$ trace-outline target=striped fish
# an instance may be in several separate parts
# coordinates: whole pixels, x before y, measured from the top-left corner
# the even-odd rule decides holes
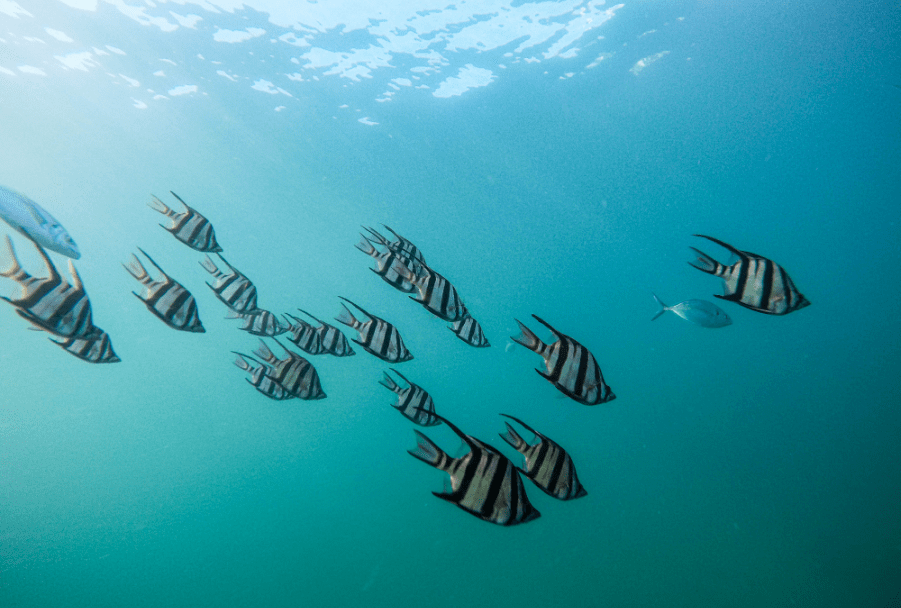
[[[291,333],[288,339],[302,350],[312,355],[317,355],[325,352],[322,344],[320,332],[310,324],[303,320],[288,313],[288,316],[296,322],[288,329]]]
[[[410,296],[410,298],[422,304],[429,312],[449,322],[455,322],[464,318],[468,312],[454,286],[444,277],[424,264],[419,265],[419,271],[415,274],[402,264],[395,263],[394,269],[403,279],[412,283],[418,292],[418,296]]]
[[[0,185],[0,217],[16,230],[47,249],[74,259],[79,259],[81,254],[78,247],[68,232],[53,216],[37,203],[28,197]]]
[[[256,388],[257,391],[274,400],[284,400],[296,398],[286,389],[266,374],[271,373],[271,366],[266,365],[259,362],[252,357],[236,352],[233,353],[239,356],[235,361],[235,365],[251,374],[251,378],[245,378],[246,381]]]
[[[322,389],[319,377],[317,372],[310,362],[298,354],[286,348],[274,338],[273,339],[289,356],[284,359],[278,359],[261,339],[261,347],[252,352],[272,368],[266,372],[267,376],[282,386],[290,393],[302,400],[316,400],[327,397]]]
[[[375,356],[390,363],[397,363],[410,360],[414,358],[405,346],[398,330],[388,322],[366,311],[346,298],[340,297],[346,302],[352,305],[369,318],[367,322],[362,322],[355,318],[348,308],[342,304],[343,310],[336,320],[357,330],[361,339],[351,339],[356,343]]]
[[[402,388],[385,372],[384,377],[379,383],[397,394],[398,398],[397,402],[392,406],[407,418],[420,426],[434,426],[440,423],[434,415],[435,409],[432,397],[418,385],[411,382],[398,371],[392,368],[390,369],[408,384],[409,388]]]
[[[517,320],[521,331],[520,335],[511,339],[540,355],[545,359],[547,373],[535,369],[541,376],[552,382],[554,386],[564,394],[577,401],[586,405],[594,405],[611,401],[617,397],[605,383],[602,373],[592,354],[582,345],[574,339],[559,332],[533,313],[534,318],[548,328],[558,340],[550,344],[545,344],[525,326]]]
[[[315,329],[319,334],[323,353],[327,353],[339,357],[352,356],[356,354],[343,333],[336,327],[322,321],[308,312],[298,308],[298,310],[316,321],[320,325]]]
[[[443,417],[433,414],[438,420],[443,422],[463,440],[469,451],[460,458],[452,458],[418,430],[414,430],[417,437],[417,448],[408,451],[413,456],[450,474],[451,491],[442,493],[432,492],[436,496],[454,504],[479,518],[492,523],[507,526],[529,522],[539,517],[540,513],[529,502],[524,485],[514,465],[495,448],[467,435]]]
[[[185,213],[176,212],[154,196],[152,201],[148,205],[155,210],[167,216],[171,221],[170,226],[160,225],[174,235],[177,239],[193,249],[202,252],[214,253],[221,252],[222,249],[217,242],[212,224],[203,216],[184,202],[177,194],[170,192],[186,209]]]
[[[137,248],[157,270],[160,276],[157,280],[152,279],[149,274],[136,255],[132,254],[129,264],[123,264],[126,270],[146,287],[142,295],[132,292],[135,296],[143,302],[150,311],[167,325],[177,330],[198,333],[206,332],[199,318],[197,303],[192,294],[179,283],[167,275],[143,249]]]
[[[96,332],[87,337],[71,337],[61,340],[50,338],[50,340],[78,358],[91,363],[113,363],[121,361],[112,348],[109,335],[102,329],[95,327]]]
[[[410,260],[397,254],[389,249],[383,252],[379,252],[365,236],[361,235],[362,239],[355,247],[375,259],[376,267],[370,269],[388,283],[397,289],[403,292],[410,293],[415,290],[414,286],[410,282],[403,279],[394,269],[394,264],[398,263],[402,264],[411,271],[415,272],[416,268]]]
[[[61,276],[42,247],[36,241],[31,241],[44,261],[48,274],[48,278],[36,278],[27,273],[22,267],[16,255],[11,241],[7,234],[6,241],[9,255],[12,262],[11,266],[0,273],[0,275],[14,280],[21,285],[21,295],[17,300],[1,296],[0,297],[16,307],[16,312],[35,326],[63,338],[78,337],[88,338],[94,335],[96,331],[92,321],[92,311],[90,301],[71,259],[68,260],[69,271],[74,283],[69,284]]]
[[[729,266],[725,266],[697,249],[691,248],[698,255],[697,264],[688,263],[695,268],[723,279],[725,295],[715,295],[715,297],[734,302],[751,310],[771,315],[784,315],[810,305],[809,301],[798,291],[788,274],[783,268],[771,260],[753,253],[741,251],[717,239],[703,235],[693,235],[698,237],[707,239],[723,247],[738,257],[738,261]]]
[[[521,437],[509,423],[505,423],[508,432],[499,435],[502,439],[523,455],[525,460],[525,470],[519,469],[521,473],[532,480],[538,487],[551,496],[563,500],[570,500],[586,496],[587,492],[579,481],[571,458],[561,446],[530,427],[519,419],[509,415],[500,414],[515,421],[534,434],[539,442],[531,445]]]
[[[225,260],[221,255],[217,254],[221,260],[228,268],[228,273],[220,271],[209,256],[200,262],[204,269],[211,273],[216,280],[215,285],[206,283],[213,291],[217,298],[234,311],[240,313],[251,314],[257,311],[257,289],[249,279]]]
[[[449,327],[455,334],[459,338],[471,346],[481,348],[490,346],[489,342],[485,337],[482,329],[479,323],[467,312],[462,318],[456,321]]]
[[[240,329],[253,335],[262,336],[275,336],[284,333],[291,327],[271,312],[258,308],[256,312],[248,314],[231,311],[225,317],[229,319],[240,319],[242,322]]]
[[[396,254],[402,257],[410,260],[415,264],[426,264],[425,259],[420,249],[409,240],[399,235],[389,227],[383,224],[383,226],[393,234],[397,240],[392,242],[378,232],[371,228],[364,227],[373,237],[377,241]]]

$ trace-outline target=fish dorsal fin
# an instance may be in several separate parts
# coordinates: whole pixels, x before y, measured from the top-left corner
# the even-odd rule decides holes
[[[168,275],[163,270],[142,248],[138,247],[138,249],[150,262],[157,270],[159,273],[168,279]]]
[[[569,337],[557,330],[548,323],[536,315],[532,313],[532,317],[536,319],[540,323],[545,326],[558,338],[564,338]]]
[[[544,436],[525,423],[519,419],[513,416],[505,414],[499,414],[501,415],[515,421],[534,435],[540,439],[544,439]]]
[[[356,308],[365,315],[371,319],[375,320],[379,319],[379,318],[369,313],[364,309],[358,305],[346,298],[342,296],[337,296],[341,299],[350,304]]]
[[[68,259],[68,266],[69,272],[73,280],[72,285],[78,292],[85,292],[84,288],[83,283],[71,259]]]
[[[698,234],[693,235],[693,236],[706,239],[712,242],[721,246],[740,258],[744,258],[745,253],[726,243],[718,239],[709,236]]]
[[[57,281],[61,280],[59,273],[42,246],[28,236],[31,241],[44,261],[49,274],[48,278]]]
[[[172,191],[170,189],[170,194],[178,200],[189,212],[193,209],[188,205],[176,194]]]

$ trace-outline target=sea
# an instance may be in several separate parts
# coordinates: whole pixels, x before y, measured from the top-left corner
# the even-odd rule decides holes
[[[35,200],[64,226],[83,253],[74,263],[120,362],[94,365],[70,355],[0,301],[0,608],[227,607],[632,608],[901,607],[901,6],[897,1],[517,0],[0,0],[0,183]],[[162,229],[170,220],[148,206],[154,196],[182,212],[171,191],[211,221],[226,260],[255,283],[261,308],[280,314],[307,311],[355,336],[338,318],[343,296],[396,326],[414,359],[390,364],[356,347],[354,357],[311,356],[327,398],[275,401],[256,391],[234,360],[260,347],[206,285],[205,257]],[[588,496],[559,501],[522,477],[539,518],[518,526],[495,526],[433,495],[447,490],[450,475],[410,456],[420,431],[454,458],[467,452],[448,426],[418,427],[392,407],[398,396],[378,383],[393,368],[429,392],[438,413],[522,467],[524,458],[499,438],[511,414],[559,444],[571,457]],[[452,282],[491,345],[476,349],[455,336],[446,323],[372,272],[375,261],[355,247],[368,227],[390,236],[387,226],[417,245],[431,267]],[[770,259],[784,268],[811,305],[784,316],[762,314],[722,299],[723,280],[692,268],[696,248],[728,265],[730,254],[698,233]],[[521,322],[549,343],[555,338],[533,314],[591,351],[617,399],[589,407],[567,397],[533,370],[544,370],[543,357],[513,342]],[[122,267],[140,247],[195,296],[206,333],[177,332],[152,315],[136,296],[143,287]],[[699,298],[720,305],[734,323],[713,330],[658,311],[652,293],[668,305]],[[0,221],[26,271],[41,278],[47,273],[31,242]],[[0,277],[0,296],[18,298],[16,281]],[[68,277],[67,258],[51,252],[54,265]],[[11,267],[9,251],[0,241],[0,270]]]

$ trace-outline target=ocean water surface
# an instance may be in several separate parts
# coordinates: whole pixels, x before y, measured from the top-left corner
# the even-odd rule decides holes
[[[353,2],[265,0],[0,0],[0,184],[29,195],[67,227],[83,254],[75,264],[91,297],[95,322],[109,333],[121,363],[92,366],[64,352],[0,302],[0,607],[225,606],[606,606],[627,607],[890,606],[901,595],[901,263],[901,9],[897,2],[579,2]],[[146,206],[154,194],[179,209],[171,190],[211,220],[226,258],[256,283],[261,306],[276,313],[306,310],[327,321],[339,315],[341,295],[396,324],[415,359],[392,366],[359,349],[353,358],[313,356],[327,399],[271,401],[246,384],[232,353],[255,350],[260,339],[240,331],[206,285],[202,257],[157,226],[166,219]],[[571,454],[588,496],[563,503],[525,482],[540,519],[510,528],[488,524],[437,498],[448,476],[405,453],[415,447],[414,425],[390,407],[397,397],[377,382],[390,366],[429,391],[440,414],[521,464],[521,457],[498,437],[510,413],[560,443]],[[492,345],[481,349],[464,344],[437,318],[371,273],[372,260],[355,248],[362,227],[386,224],[411,240],[456,287]],[[709,235],[782,264],[812,305],[785,316],[764,315],[718,299],[723,281],[689,267],[693,246],[727,263],[728,253],[693,234]],[[542,358],[511,342],[519,320],[549,340],[534,313],[592,351],[617,399],[591,408],[567,398],[534,372]],[[130,293],[140,286],[121,266],[139,246],[195,295],[206,334],[177,332],[160,322]],[[652,292],[669,304],[695,298],[716,302],[734,322],[711,330],[657,312]],[[26,269],[40,277],[40,259],[28,241],[2,223]],[[442,426],[421,430],[452,455],[459,455],[459,439]],[[18,295],[16,282],[0,277],[0,296]],[[0,242],[0,269],[11,262]]]

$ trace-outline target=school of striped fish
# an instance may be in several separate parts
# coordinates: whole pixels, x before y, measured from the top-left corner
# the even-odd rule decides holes
[[[462,456],[452,457],[419,430],[414,430],[417,446],[408,453],[449,475],[449,490],[432,494],[483,520],[505,526],[527,523],[541,516],[527,496],[523,475],[548,496],[565,501],[588,495],[577,476],[574,461],[562,446],[516,417],[500,414],[534,436],[529,442],[509,421],[500,437],[522,456],[523,466],[517,466],[495,447],[466,433],[436,411],[434,400],[424,388],[391,366],[379,383],[397,396],[394,408],[415,425],[428,427],[445,424],[468,448]],[[185,211],[177,211],[154,196],[148,205],[169,220],[160,225],[186,246],[206,255],[199,263],[211,276],[208,286],[228,310],[227,317],[241,321],[239,329],[261,338],[252,355],[235,351],[235,365],[249,375],[244,379],[257,391],[272,400],[316,400],[326,398],[318,372],[309,359],[277,340],[280,335],[306,355],[352,356],[356,354],[342,330],[298,308],[309,320],[290,314],[278,315],[259,307],[257,290],[252,281],[223,257],[212,223],[172,192]],[[89,296],[72,261],[81,254],[67,230],[33,200],[0,185],[0,217],[29,240],[45,264],[46,278],[33,277],[22,267],[9,236],[5,236],[7,264],[0,275],[17,283],[21,291],[17,298],[1,297],[34,328],[51,334],[51,340],[71,354],[89,363],[119,363],[109,335],[94,324]],[[452,282],[427,263],[424,254],[413,242],[384,225],[391,238],[368,226],[355,247],[373,259],[372,272],[446,323],[458,339],[477,349],[491,346]],[[691,266],[722,279],[725,293],[715,297],[764,314],[785,315],[810,305],[783,267],[768,258],[738,249],[711,236],[693,235],[719,245],[737,260],[728,266],[693,247],[697,260]],[[518,319],[520,333],[510,339],[539,355],[545,364],[535,371],[571,400],[590,407],[616,399],[594,355],[582,344],[533,313],[533,319],[550,331],[554,341],[546,342]],[[205,333],[194,296],[138,247],[148,266],[135,254],[122,266],[142,285],[133,293],[155,317],[174,330]],[[355,331],[350,340],[378,359],[394,365],[413,359],[396,326],[341,295],[341,310],[335,320]],[[653,320],[669,310],[687,321],[706,328],[720,328],[732,324],[732,319],[714,303],[693,299],[668,307],[653,295],[660,308]],[[47,254],[47,249],[68,257],[68,278],[63,276]],[[264,338],[278,346],[278,355]]]

